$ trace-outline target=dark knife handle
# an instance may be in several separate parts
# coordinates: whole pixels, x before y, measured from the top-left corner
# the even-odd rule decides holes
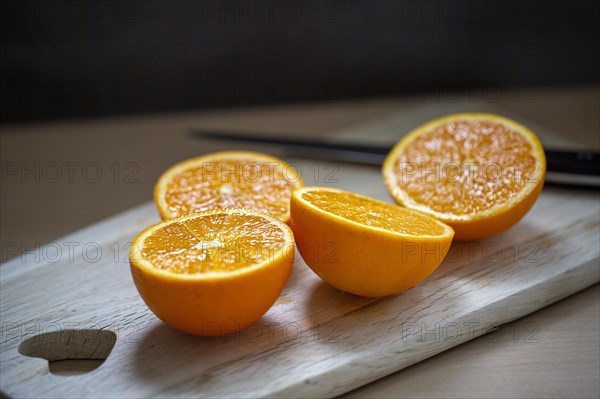
[[[596,176],[600,176],[600,153],[587,151],[568,151],[548,149],[545,151],[548,171],[563,173],[582,175]]]

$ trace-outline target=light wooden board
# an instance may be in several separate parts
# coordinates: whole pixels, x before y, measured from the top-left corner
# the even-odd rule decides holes
[[[322,283],[299,258],[281,298],[261,320],[243,332],[223,338],[200,338],[178,333],[156,319],[139,298],[132,281],[127,260],[127,244],[141,230],[158,219],[152,203],[144,204],[0,266],[2,335],[0,341],[0,390],[11,397],[331,397],[348,391],[466,341],[600,281],[599,251],[600,233],[600,204],[597,193],[546,189],[532,210],[518,225],[503,234],[480,243],[455,245],[440,268],[424,282],[403,293],[383,299],[365,299],[340,292]],[[117,342],[104,364],[89,373],[66,377],[49,373],[47,360],[20,355],[18,348],[25,340],[43,332],[97,328],[115,332]],[[306,183],[341,187],[388,200],[378,169],[320,162],[298,162]],[[72,345],[87,345],[73,338]],[[51,352],[53,342],[42,345]]]

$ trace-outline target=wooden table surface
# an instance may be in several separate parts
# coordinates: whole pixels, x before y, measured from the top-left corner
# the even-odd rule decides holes
[[[35,247],[150,199],[154,182],[164,169],[175,162],[204,152],[232,147],[226,144],[203,142],[189,137],[188,128],[193,127],[295,134],[305,136],[324,136],[331,132],[411,107],[461,101],[468,104],[473,98],[487,102],[563,134],[574,145],[600,149],[600,88],[573,88],[541,89],[522,88],[498,91],[450,94],[431,98],[416,97],[362,100],[313,104],[242,108],[227,110],[47,123],[31,125],[2,126],[0,135],[2,170],[0,200],[0,233],[2,241],[1,263],[16,256],[35,256]],[[346,395],[352,397],[598,397],[600,392],[600,289],[598,285],[503,327],[491,335],[483,336],[368,385]],[[257,148],[276,153],[276,149]]]

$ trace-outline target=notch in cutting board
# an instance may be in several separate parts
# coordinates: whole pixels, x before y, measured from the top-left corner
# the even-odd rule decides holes
[[[110,330],[98,329],[87,329],[81,330],[69,329],[42,333],[29,338],[21,343],[18,348],[18,352],[24,356],[41,358],[47,360],[50,373],[57,375],[77,375],[92,371],[101,366],[110,354],[117,340],[116,334]]]

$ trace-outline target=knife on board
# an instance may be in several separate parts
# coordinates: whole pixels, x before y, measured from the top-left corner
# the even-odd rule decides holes
[[[282,147],[288,152],[294,156],[378,166],[382,165],[385,158],[390,151],[392,147],[388,145],[374,144],[357,144],[293,138],[291,134],[273,135],[264,135],[253,133],[197,129],[192,129],[191,133],[197,138],[260,145],[270,145]],[[600,189],[600,153],[593,151],[566,150],[551,148],[544,148],[547,162],[546,184],[553,185],[587,189]]]

